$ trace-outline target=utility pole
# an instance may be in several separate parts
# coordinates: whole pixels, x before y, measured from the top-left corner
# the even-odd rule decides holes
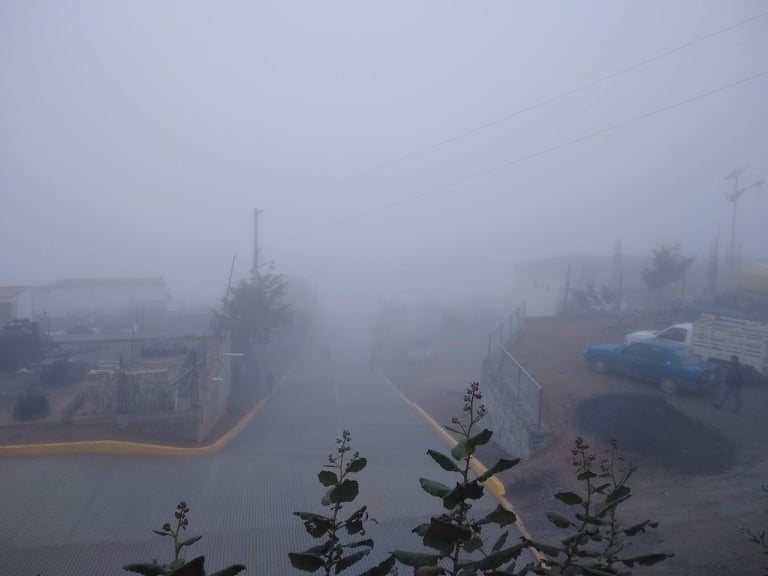
[[[734,183],[734,192],[728,195],[728,199],[732,204],[732,212],[731,235],[729,255],[729,271],[732,280],[735,274],[735,249],[736,227],[736,220],[737,204],[740,197],[748,190],[752,188],[756,188],[762,186],[763,180],[756,182],[739,189],[739,177],[748,167],[743,167],[735,170],[726,176],[726,180],[733,179]]]
[[[254,219],[253,226],[253,263],[252,274],[255,280],[258,278],[259,262],[260,255],[259,252],[258,229],[258,221],[259,215],[261,211],[257,209],[254,209],[253,214]]]
[[[621,311],[623,292],[623,248],[622,241],[618,240],[615,245],[614,256],[615,289],[615,297],[614,308],[617,313]]]

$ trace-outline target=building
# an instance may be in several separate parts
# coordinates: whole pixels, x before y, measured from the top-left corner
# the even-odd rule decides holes
[[[52,318],[58,318],[81,315],[98,314],[123,314],[138,311],[167,311],[169,296],[164,280],[160,278],[114,278],[112,279],[67,279],[34,288],[32,292],[32,310],[34,315],[38,317],[46,316]]]
[[[0,286],[0,323],[23,318],[29,318],[32,314],[32,292],[30,288],[25,286]]]

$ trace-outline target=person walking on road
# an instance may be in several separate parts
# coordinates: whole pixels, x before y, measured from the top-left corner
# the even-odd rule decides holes
[[[743,382],[743,371],[738,356],[733,355],[727,367],[726,372],[725,389],[719,402],[714,405],[719,409],[725,406],[730,397],[733,397],[734,406],[733,409],[734,412],[739,412],[741,407],[741,389]]]

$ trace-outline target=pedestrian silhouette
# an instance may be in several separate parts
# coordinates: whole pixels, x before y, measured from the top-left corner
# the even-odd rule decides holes
[[[733,397],[733,412],[739,412],[741,408],[741,389],[743,382],[743,371],[738,356],[733,355],[727,366],[725,382],[725,389],[721,398],[714,406],[719,409],[725,406],[729,399]]]

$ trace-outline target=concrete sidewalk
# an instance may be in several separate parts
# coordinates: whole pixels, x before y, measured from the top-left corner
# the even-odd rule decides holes
[[[318,543],[307,535],[294,511],[322,511],[319,503],[323,490],[316,478],[344,427],[352,432],[352,448],[368,459],[369,465],[359,476],[361,490],[356,505],[368,504],[371,515],[381,522],[367,531],[377,544],[365,565],[357,565],[354,574],[384,558],[393,549],[420,550],[420,539],[410,530],[441,510],[441,502],[421,491],[417,478],[424,476],[438,480],[451,480],[426,454],[428,447],[446,451],[445,443],[387,382],[362,367],[336,366],[326,358],[316,358],[277,389],[263,410],[238,437],[217,454],[189,457],[117,456],[88,455],[15,458],[0,461],[0,574],[54,576],[69,574],[80,576],[120,574],[125,563],[169,558],[169,542],[150,532],[172,518],[176,502],[185,499],[191,509],[189,535],[202,533],[204,537],[185,556],[206,555],[209,571],[233,563],[245,563],[249,574],[294,574],[286,555]],[[478,515],[497,506],[495,499],[489,496],[478,504]]]

